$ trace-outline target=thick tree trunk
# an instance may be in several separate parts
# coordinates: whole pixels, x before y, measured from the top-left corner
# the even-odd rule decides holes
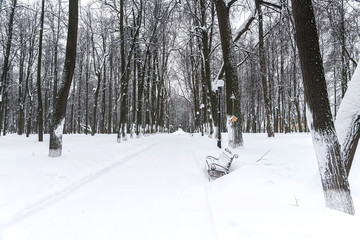
[[[341,49],[341,59],[342,77],[341,86],[342,94],[342,98],[344,98],[344,96],[347,90],[348,78],[347,72],[348,70],[346,60],[346,44],[345,25],[345,17],[344,0],[341,0],[339,4],[340,26],[339,33],[340,31]]]
[[[206,0],[200,0],[201,22],[202,49],[202,53],[203,61],[202,60],[203,68],[203,78],[202,83],[204,95],[203,102],[205,104],[205,108],[203,110],[203,114],[205,114],[204,119],[208,119],[210,128],[209,132],[209,136],[212,136],[213,132],[213,124],[217,127],[217,98],[216,93],[212,91],[211,74],[211,66],[210,68],[211,60],[210,53],[211,49],[212,39],[212,34],[205,30],[207,17],[206,12]],[[207,101],[206,97],[208,95],[209,101]],[[213,21],[214,16],[211,16]],[[212,117],[208,117],[209,114]]]
[[[243,145],[242,130],[242,122],[241,117],[239,83],[236,66],[234,48],[234,44],[232,36],[229,13],[229,6],[222,0],[214,0],[215,2],[219,25],[220,37],[222,49],[224,63],[225,79],[226,101],[228,120],[233,114],[238,120],[233,122],[229,122],[228,126],[229,138],[229,147],[235,148]],[[234,104],[232,102],[231,96],[234,94],[235,97]]]
[[[333,121],[329,103],[326,84],[320,51],[315,18],[311,0],[292,0],[293,15],[295,21],[296,35],[295,35],[300,57],[306,99],[309,113],[308,118],[318,162],[319,168],[326,204],[329,208],[341,211],[350,214],[355,213],[346,172],[342,159],[341,151]]]
[[[62,150],[62,137],[64,124],[65,120],[67,100],[76,62],[77,29],[78,23],[78,0],[69,0],[69,11],[68,30],[66,50],[65,60],[63,73],[58,92],[53,94],[57,96],[55,101],[53,117],[51,130],[50,134],[49,155],[51,157],[57,157],[61,156]]]
[[[61,21],[60,17],[59,17],[57,23],[57,27],[56,34],[54,33],[55,42],[54,47],[54,69],[53,88],[53,100],[52,102],[53,106],[53,110],[55,105],[58,89],[58,55],[59,49],[60,31],[60,26]],[[62,8],[61,4],[61,0],[58,0],[58,17],[59,15],[60,16]]]
[[[341,103],[338,113],[336,121],[336,128],[338,135],[339,141],[341,145],[342,149],[342,153],[343,159],[348,176],[349,175],[353,160],[359,140],[360,136],[360,67],[357,67],[352,77],[352,79],[349,83],[348,89]]]

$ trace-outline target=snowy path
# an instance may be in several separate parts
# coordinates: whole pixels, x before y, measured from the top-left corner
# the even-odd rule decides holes
[[[3,231],[3,238],[7,240],[16,239],[21,240],[30,239],[43,240],[54,239],[80,240],[103,239],[109,240],[114,239],[216,239],[215,227],[211,215],[206,188],[207,183],[201,168],[198,164],[194,147],[191,143],[191,137],[171,135],[165,138],[159,138],[157,144],[152,144],[122,160],[117,161],[89,175],[61,190],[41,199],[22,210],[11,219]]]
[[[120,239],[151,240],[174,239],[245,240],[301,240],[338,239],[359,240],[359,235],[356,230],[359,223],[359,215],[350,216],[325,208],[313,146],[309,134],[279,134],[274,138],[267,138],[266,134],[244,134],[245,146],[233,151],[241,156],[233,163],[231,173],[212,182],[208,182],[204,167],[204,156],[209,155],[218,156],[222,151],[216,147],[216,140],[197,134],[191,136],[183,132],[172,134],[158,134],[153,136],[134,139],[118,144],[115,135],[97,135],[93,137],[78,134],[64,135],[63,157],[50,159],[47,155],[48,135],[41,144],[35,135],[26,138],[22,136],[10,135],[0,138],[0,240],[116,240]],[[353,198],[358,213],[360,208],[360,154],[358,150],[350,178]],[[256,161],[267,153],[261,161]]]

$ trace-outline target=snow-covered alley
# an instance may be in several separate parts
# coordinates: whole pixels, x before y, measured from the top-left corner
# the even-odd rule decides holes
[[[351,216],[327,209],[324,202],[310,134],[279,134],[273,139],[266,138],[266,134],[244,134],[245,146],[235,151],[240,156],[233,164],[232,171],[229,175],[209,182],[204,168],[204,156],[209,155],[218,155],[221,151],[216,146],[216,140],[197,134],[192,135],[180,131],[173,134],[159,134],[117,143],[115,135],[97,135],[93,137],[82,135],[64,135],[63,157],[57,158],[48,158],[48,135],[43,143],[38,142],[35,135],[29,138],[13,135],[0,138],[0,223],[0,240],[50,240],[147,239],[210,239],[227,240],[244,239],[248,240],[329,239],[344,237],[349,240],[358,239],[357,227],[360,221],[359,215]],[[350,179],[355,208],[360,211],[360,173],[359,154],[357,153]],[[224,135],[224,147],[226,147],[226,133]]]
[[[189,138],[170,137],[157,139],[155,135],[154,141],[130,154],[119,151],[117,156],[118,160],[86,176],[74,181],[69,185],[33,202],[6,220],[4,235],[4,239],[138,239],[215,239],[215,231],[207,198],[206,183],[202,170],[197,164],[194,151],[194,145],[188,143]],[[103,158],[113,157],[102,151]],[[121,158],[121,155],[129,155],[125,158]]]

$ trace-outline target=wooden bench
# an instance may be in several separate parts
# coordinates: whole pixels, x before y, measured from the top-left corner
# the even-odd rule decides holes
[[[209,176],[209,180],[213,177],[220,177],[229,173],[231,165],[234,159],[234,158],[238,158],[238,154],[232,154],[230,150],[226,148],[225,152],[221,153],[219,157],[218,158],[211,156],[206,156],[206,161],[207,169]]]

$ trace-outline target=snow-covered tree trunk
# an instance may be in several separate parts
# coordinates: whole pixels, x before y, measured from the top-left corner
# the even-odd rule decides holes
[[[78,27],[78,0],[69,0],[69,15],[68,30],[66,50],[64,70],[63,71],[62,80],[59,84],[59,89],[57,93],[53,93],[57,95],[56,96],[54,107],[54,111],[52,119],[52,126],[50,132],[49,155],[51,157],[57,157],[61,156],[62,148],[62,130],[65,122],[66,108],[68,95],[71,84],[75,66],[76,60],[77,31]]]
[[[230,22],[229,11],[231,4],[229,4],[225,1],[221,0],[214,0],[216,6],[216,10],[218,19],[221,43],[223,56],[225,77],[226,105],[228,119],[236,120],[232,117],[236,117],[237,121],[233,121],[228,125],[229,139],[229,147],[235,148],[243,145],[241,113],[240,102],[239,81],[236,66],[234,48],[235,50],[235,46],[233,40]],[[230,96],[234,96],[235,98],[233,101]]]
[[[359,141],[360,133],[360,67],[357,67],[351,80],[348,85],[348,89],[341,103],[340,107],[338,111],[337,118],[335,123],[336,129],[338,136],[339,141],[341,145],[342,155],[347,174],[349,175],[352,164],[356,149]]]
[[[327,91],[327,89],[320,51],[315,18],[311,0],[292,0],[292,6],[296,32],[295,36],[298,48],[303,77],[303,81],[308,112],[308,120],[317,157],[319,168],[326,204],[329,208],[341,211],[350,214],[355,214],[346,171],[342,161],[341,147],[338,140],[333,121]]]

